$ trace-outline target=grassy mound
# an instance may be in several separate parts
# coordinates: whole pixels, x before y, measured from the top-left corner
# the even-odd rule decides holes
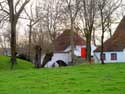
[[[38,69],[22,70],[4,71],[0,71],[0,94],[125,94],[125,64],[108,64],[102,65],[95,64],[91,65],[82,65],[70,67],[63,68],[43,69]]]
[[[10,57],[4,56],[0,56],[0,70],[10,70],[11,63],[10,62]],[[14,68],[15,69],[25,69],[32,68],[34,66],[29,62],[24,60],[18,59],[17,58],[17,63]]]

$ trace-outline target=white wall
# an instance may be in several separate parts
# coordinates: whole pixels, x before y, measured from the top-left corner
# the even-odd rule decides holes
[[[46,67],[51,68],[54,63],[57,68],[59,65],[56,63],[55,62],[58,60],[62,60],[66,63],[69,64],[67,63],[71,62],[71,54],[69,53],[63,52],[65,53],[62,52],[58,53],[54,53],[51,61],[50,61],[43,67]],[[43,60],[45,56],[46,55],[42,55],[41,60],[41,65],[43,61]]]
[[[74,54],[77,56],[81,56],[81,48],[87,48],[84,46],[76,46],[75,51],[74,49]]]
[[[53,63],[54,62],[58,60],[62,60],[68,64],[70,61],[71,63],[71,54],[67,52],[70,51],[70,46],[65,50],[63,51],[65,52],[54,53],[53,57],[52,58]],[[74,54],[77,56],[81,56],[81,48],[86,47],[84,46],[76,46],[75,51],[74,49]]]
[[[107,63],[121,62],[125,62],[125,52],[121,52],[123,51],[119,52],[104,52],[105,56],[105,58],[104,62]],[[95,52],[94,55],[95,62],[100,62],[100,52]],[[116,53],[117,55],[117,60],[111,60],[111,53]]]
[[[94,51],[96,48],[96,46],[92,44],[91,45],[91,55],[93,56],[94,55]]]
[[[74,54],[77,56],[81,56],[81,48],[86,48],[86,46],[82,45],[78,45],[75,47]],[[65,52],[70,51],[70,45],[68,48],[63,51]]]
[[[54,54],[51,61],[56,62],[54,61],[61,60],[62,60],[68,64],[70,61],[71,63],[71,57],[70,53],[54,53]]]
[[[44,53],[41,57],[41,64],[42,64],[45,57],[45,55]]]
[[[81,48],[86,48],[86,46],[84,45],[77,45],[74,51],[74,54],[77,56],[81,56]],[[94,53],[93,53],[96,48],[92,43],[91,48],[91,55],[93,56]],[[70,51],[70,46],[64,51],[65,52]]]

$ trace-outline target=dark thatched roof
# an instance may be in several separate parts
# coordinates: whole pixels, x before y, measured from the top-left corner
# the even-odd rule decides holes
[[[55,49],[57,52],[62,51],[63,51],[68,47],[70,46],[70,31],[71,30],[67,29],[58,37],[57,38],[55,41]],[[74,44],[77,45],[85,45],[86,44],[84,39],[79,36],[78,33],[74,32]]]
[[[125,47],[125,16],[124,16],[117,28],[115,32],[112,37],[105,42],[104,43],[104,52],[118,51],[123,51],[123,50]],[[96,52],[100,52],[101,50],[100,51],[101,47],[99,47],[94,51]]]

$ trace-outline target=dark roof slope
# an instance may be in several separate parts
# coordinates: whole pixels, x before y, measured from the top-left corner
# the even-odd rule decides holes
[[[123,50],[125,47],[125,16],[124,16],[117,28],[113,36],[105,42],[104,43],[104,52],[118,51],[123,51]],[[99,47],[94,51],[96,52],[100,52],[101,51],[101,47]]]
[[[55,50],[58,51],[64,51],[70,44],[70,31],[71,30],[67,29],[58,37],[57,38],[55,41]],[[74,44],[77,45],[85,45],[86,44],[84,39],[79,36],[78,33],[74,32]]]

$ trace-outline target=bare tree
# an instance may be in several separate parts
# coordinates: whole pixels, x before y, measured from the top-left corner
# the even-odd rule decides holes
[[[16,65],[16,26],[20,15],[24,9],[24,8],[28,3],[30,0],[26,0],[23,2],[20,1],[22,0],[17,0],[15,3],[14,0],[5,0],[2,2],[6,2],[4,4],[8,5],[8,8],[2,5],[2,3],[0,4],[1,8],[1,12],[2,11],[8,15],[9,17],[9,21],[11,25],[10,28],[11,26],[11,43],[10,41],[11,47],[11,63],[12,61],[11,68],[15,67],[14,66],[15,63]]]
[[[94,31],[95,17],[97,13],[97,6],[96,8],[97,4],[97,0],[82,0],[82,7],[79,15],[80,17],[80,19],[83,25],[82,28],[82,33],[83,31],[86,38],[86,49],[87,53],[86,60],[89,62],[91,62],[91,40],[92,32]]]
[[[32,31],[34,26],[41,20],[41,16],[39,15],[38,14],[38,6],[36,2],[35,9],[33,9],[33,4],[30,5],[30,9],[28,13],[26,9],[24,9],[24,11],[28,18],[23,18],[29,21],[28,28],[29,26],[29,34],[28,38],[29,36],[29,41],[28,54],[28,58],[31,59],[31,50],[32,36]]]
[[[74,26],[77,15],[81,8],[80,4],[81,0],[65,0],[64,7],[64,8],[66,12],[65,12],[68,17],[70,20],[70,30],[71,28],[70,33],[70,38],[71,52],[72,64],[75,63],[74,60]],[[64,2],[64,1],[63,0],[63,2]]]
[[[123,0],[113,0],[115,1],[109,0],[98,0],[98,6],[99,16],[101,21],[100,24],[102,33],[101,38],[101,51],[100,55],[101,59],[101,63],[104,64],[103,56],[103,52],[104,44],[103,46],[104,40],[104,34],[108,29],[109,31],[109,26],[111,23],[111,21],[110,21],[112,14],[113,16],[114,11],[116,11],[116,10],[120,5],[122,1]]]
[[[43,15],[43,21],[40,23],[45,26],[44,31],[45,31],[49,32],[50,38],[53,46],[53,50],[55,50],[54,42],[57,37],[58,33],[58,31],[61,31],[59,30],[63,27],[62,24],[62,20],[61,16],[63,15],[61,11],[62,9],[62,2],[59,0],[48,0],[48,2],[46,2],[43,6],[39,7],[41,8],[40,11],[42,12],[38,15]]]
[[[41,46],[42,50],[42,53],[40,54],[44,54],[49,53],[53,51],[55,51],[55,42],[54,42],[57,37],[58,33],[63,26],[62,25],[61,17],[62,15],[61,8],[62,10],[62,2],[59,0],[49,0],[47,1],[45,0],[45,4],[43,1],[40,5],[39,7],[38,5],[38,17],[40,17],[40,20],[36,26],[35,24],[35,27],[33,28],[35,28],[32,33],[32,39],[34,47],[36,45],[37,45]],[[43,63],[41,67],[45,67],[43,66],[47,63],[45,59],[45,63],[43,60]],[[47,58],[49,57],[46,57],[47,61],[48,60]]]
[[[39,65],[35,68],[44,67],[44,65],[48,62],[41,62],[40,63],[42,54],[47,53],[48,53],[53,50],[50,49],[52,48],[48,32],[44,32],[42,29],[41,23],[40,26],[38,23],[37,28],[36,26],[32,33],[32,46],[36,48],[35,49],[34,52],[35,50],[34,54],[35,52],[35,57],[34,62],[35,66],[37,65]],[[47,57],[46,59],[48,60]],[[38,47],[38,51],[37,49]]]
[[[40,68],[41,66],[41,57],[42,53],[41,55],[42,50],[41,46],[37,45],[35,47],[35,60],[34,65],[35,63],[35,68]]]

